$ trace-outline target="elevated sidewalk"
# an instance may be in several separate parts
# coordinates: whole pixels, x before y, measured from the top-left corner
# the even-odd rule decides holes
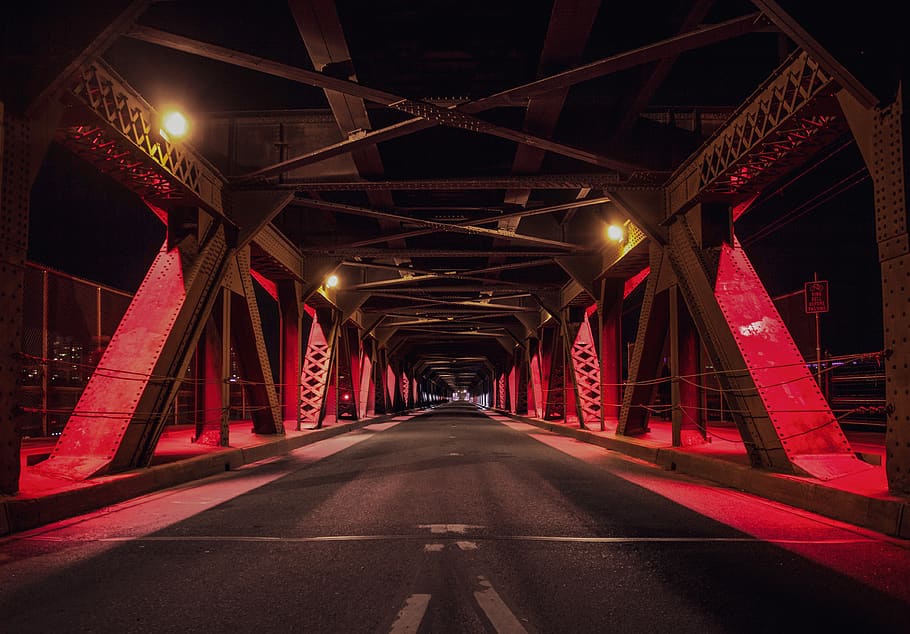
[[[667,469],[695,476],[725,486],[889,535],[910,539],[910,498],[889,495],[885,471],[885,453],[882,434],[846,432],[853,449],[870,467],[862,473],[826,481],[774,473],[750,467],[745,448],[732,425],[728,430],[712,426],[711,443],[681,448],[672,447],[670,422],[651,421],[649,433],[636,437],[617,436],[614,432],[579,429],[578,425],[521,416],[498,410],[489,412],[633,457]],[[172,426],[161,436],[151,467],[79,482],[43,478],[28,467],[44,458],[54,446],[52,438],[23,443],[21,489],[16,496],[0,497],[0,536],[24,531],[166,488],[227,471],[375,423],[408,419],[426,409],[354,421],[328,424],[317,430],[287,431],[284,437],[254,435],[250,421],[232,422],[229,448],[192,444],[193,426]]]
[[[910,539],[910,497],[889,494],[885,468],[886,460],[883,433],[844,431],[854,452],[869,468],[860,473],[824,481],[811,478],[781,474],[751,467],[745,446],[734,426],[710,426],[709,442],[685,447],[672,447],[672,423],[650,420],[648,433],[635,437],[619,436],[614,432],[582,429],[576,424],[519,416],[502,410],[493,410],[512,419],[531,424],[546,430],[622,453],[662,467],[708,480],[717,484],[893,536]]]

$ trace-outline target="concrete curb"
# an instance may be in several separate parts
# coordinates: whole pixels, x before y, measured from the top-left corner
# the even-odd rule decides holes
[[[552,432],[634,457],[667,469],[706,479],[721,485],[862,527],[891,536],[910,539],[910,501],[895,497],[882,498],[866,496],[826,486],[821,483],[762,470],[656,443],[635,438],[605,437],[583,429],[521,416],[500,410],[492,410],[498,413]]]
[[[227,448],[209,453],[89,481],[83,486],[38,497],[23,498],[11,497],[0,500],[0,537],[38,527],[181,484],[236,469],[243,465],[286,454],[295,449],[358,429],[371,424],[387,421],[397,416],[413,412],[406,412],[380,416],[321,428],[299,436],[281,436],[250,447]]]

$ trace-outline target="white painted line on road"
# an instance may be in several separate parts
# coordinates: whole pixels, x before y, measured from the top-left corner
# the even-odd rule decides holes
[[[398,425],[401,421],[395,420],[380,423],[376,423],[364,426],[362,429],[376,432],[383,431],[387,430]]]
[[[423,524],[417,526],[417,528],[430,529],[431,533],[437,534],[448,533],[454,533],[463,534],[472,529],[480,529],[484,526],[463,524]]]
[[[440,543],[429,543],[424,545],[424,552],[441,552],[444,548],[444,544]]]
[[[457,452],[451,452],[446,455],[448,456],[461,456],[464,454]]]
[[[614,544],[639,543],[669,543],[692,544],[714,543],[832,545],[878,543],[882,540],[870,538],[840,539],[764,539],[744,537],[583,537],[561,536],[499,536],[487,535],[472,537],[476,541],[521,541],[565,543]],[[427,535],[353,535],[294,537],[262,536],[129,536],[96,538],[60,537],[45,535],[38,535],[22,538],[29,541],[116,542],[204,542],[208,541],[219,542],[307,543],[324,542],[395,541],[422,540]],[[465,531],[453,530],[447,531],[443,528],[431,529],[432,534],[461,533]],[[456,526],[461,525],[432,525],[437,527]]]
[[[478,547],[476,542],[470,541],[455,541],[458,548],[464,551],[471,550],[476,550]]]
[[[390,630],[390,634],[396,634],[413,632],[417,632],[425,613],[431,598],[430,594],[412,594],[406,601],[405,605],[398,614]]]
[[[505,604],[487,579],[480,575],[477,580],[483,589],[474,593],[475,598],[495,629],[500,634],[513,634],[526,633],[526,630]]]

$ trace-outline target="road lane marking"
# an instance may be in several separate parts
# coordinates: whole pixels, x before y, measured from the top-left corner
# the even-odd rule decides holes
[[[470,541],[455,541],[458,548],[464,551],[471,550],[476,550],[478,547],[476,542]]]
[[[490,621],[496,631],[500,634],[513,634],[526,633],[526,630],[505,604],[487,579],[482,576],[478,576],[478,583],[484,589],[474,592],[475,599]]]
[[[424,552],[441,552],[444,548],[444,544],[440,543],[429,543],[424,545]]]
[[[745,537],[584,537],[558,536],[496,536],[472,536],[473,543],[481,541],[518,541],[564,543],[612,544],[658,543],[699,544],[721,543],[742,544],[773,544],[832,545],[867,544],[880,543],[880,540],[869,538],[839,539],[764,539]],[[217,535],[183,536],[122,536],[80,539],[76,537],[36,536],[23,538],[23,541],[74,542],[198,542],[295,543],[384,541],[425,541],[426,535],[352,535],[293,537],[269,536],[221,536]],[[436,534],[444,534],[445,531],[437,531]]]
[[[423,524],[417,526],[417,528],[430,529],[431,533],[437,534],[446,533],[454,533],[463,534],[472,529],[482,529],[484,526],[463,524]]]
[[[428,606],[431,596],[428,594],[413,594],[407,599],[403,608],[401,609],[391,627],[390,634],[399,634],[413,632],[417,632]]]

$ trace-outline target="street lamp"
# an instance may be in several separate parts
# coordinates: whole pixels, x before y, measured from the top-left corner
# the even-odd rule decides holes
[[[624,227],[619,225],[612,224],[607,227],[606,232],[607,238],[612,241],[622,244],[625,240],[626,234]]]
[[[178,110],[168,110],[162,113],[160,121],[161,125],[160,132],[168,141],[173,142],[177,141],[185,137],[189,130],[189,122],[185,115]]]
[[[337,287],[339,283],[339,279],[337,275],[333,274],[326,279],[325,284],[326,288],[330,289]]]

